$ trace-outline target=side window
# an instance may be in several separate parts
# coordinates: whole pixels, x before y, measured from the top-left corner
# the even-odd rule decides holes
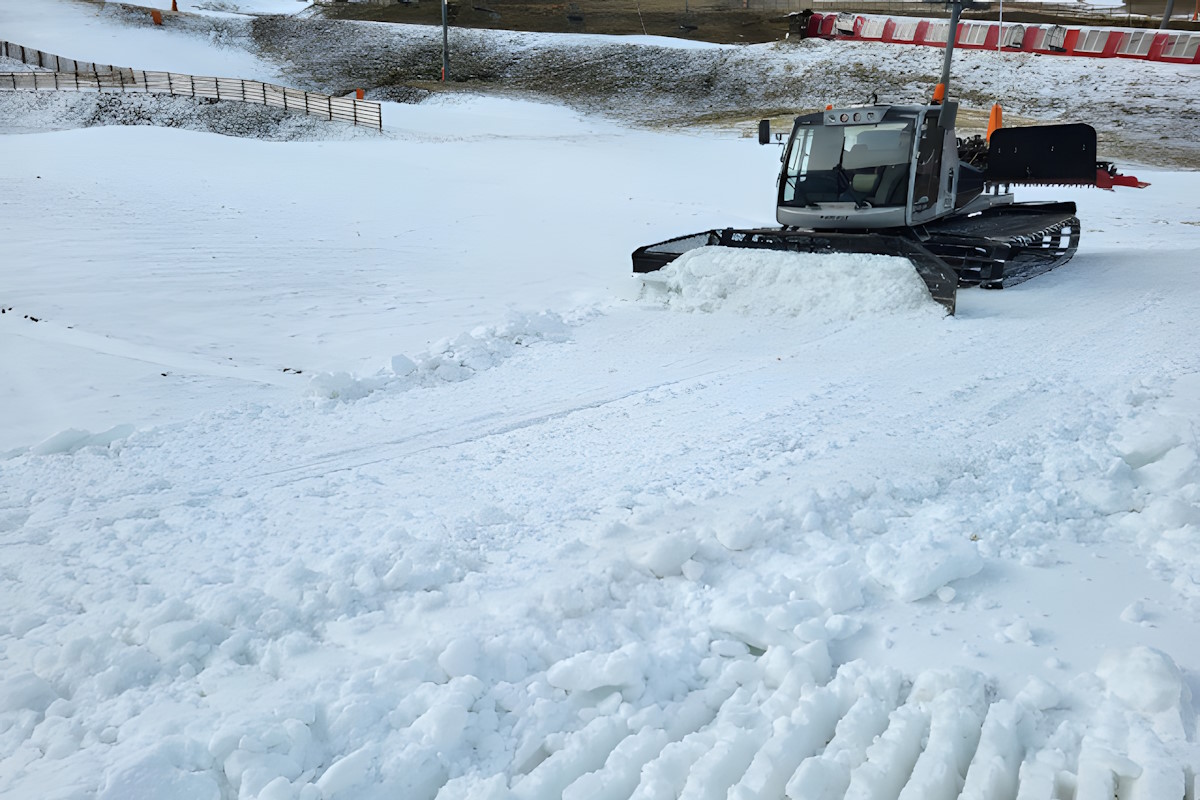
[[[796,185],[796,176],[806,170],[811,153],[812,137],[811,130],[799,130],[793,140],[786,169],[787,179],[783,188],[783,202],[791,202],[795,199]]]
[[[925,116],[921,124],[914,183],[913,212],[918,213],[933,207],[937,203],[944,136],[944,131],[939,125],[938,114],[932,113]]]

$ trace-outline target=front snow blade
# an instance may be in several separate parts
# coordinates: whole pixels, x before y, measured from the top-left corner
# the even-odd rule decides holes
[[[643,274],[657,271],[688,251],[705,246],[719,246],[815,253],[858,253],[897,256],[908,259],[923,280],[934,300],[948,309],[948,314],[954,314],[958,279],[956,273],[939,257],[916,241],[902,237],[873,233],[840,233],[786,230],[782,229],[740,229],[726,228],[683,236],[636,249],[632,256],[634,272]]]
[[[645,274],[657,271],[685,253],[701,247],[719,244],[721,231],[714,230],[675,238],[639,248],[632,253],[633,272]]]
[[[984,180],[990,184],[1053,184],[1094,185],[1097,179],[1096,132],[1089,124],[1065,124],[1003,128],[995,129],[990,138]]]

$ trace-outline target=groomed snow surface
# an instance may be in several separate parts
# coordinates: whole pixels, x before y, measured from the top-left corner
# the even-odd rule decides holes
[[[778,151],[725,135],[647,132],[533,102],[467,96],[387,108],[383,134],[222,113],[272,140],[211,134],[212,122],[164,98],[130,100],[156,125],[85,127],[79,100],[8,99],[0,148],[0,362],[0,797],[198,800],[749,798],[887,800],[1192,800],[1197,796],[1194,694],[1200,662],[1200,357],[1193,318],[1200,299],[1195,173],[1136,171],[1153,185],[1137,194],[1045,189],[1021,197],[1078,201],[1086,230],[1077,258],[1057,271],[1003,292],[961,291],[956,317],[945,317],[903,260],[697,250],[644,286],[627,275],[633,247],[719,225],[770,225]],[[89,32],[89,5],[46,3],[68,19],[57,31]],[[29,25],[34,3],[0,7]]]

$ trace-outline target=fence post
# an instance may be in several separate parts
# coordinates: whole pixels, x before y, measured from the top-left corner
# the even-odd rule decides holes
[[[328,117],[331,122],[333,118],[332,109],[332,96],[327,96],[327,103]]]
[[[195,97],[195,89],[194,76],[189,74],[191,92],[190,96]]]

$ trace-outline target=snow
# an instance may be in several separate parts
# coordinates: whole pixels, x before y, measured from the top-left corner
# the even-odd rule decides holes
[[[162,97],[86,116],[87,98],[4,98],[0,352],[6,375],[0,398],[0,796],[26,798],[684,798],[1183,797],[1200,764],[1194,736],[1200,602],[1200,367],[1191,322],[1199,292],[1194,173],[1138,170],[1153,185],[1138,193],[1043,189],[1021,197],[1077,201],[1086,230],[1077,258],[1057,271],[1003,292],[964,291],[949,318],[904,263],[889,258],[698,250],[644,287],[627,274],[635,246],[719,225],[769,225],[778,152],[725,133],[644,130],[532,99],[465,96],[386,106],[382,134],[226,110],[218,122]],[[59,1],[0,5],[4,37],[81,58],[260,77],[277,69],[253,53],[180,35],[178,50],[162,50],[120,15]],[[240,137],[206,132],[236,119]]]
[[[763,251],[742,252],[731,248],[703,247],[685,253],[661,271],[667,305],[683,310],[709,311],[721,308],[749,314],[800,316],[850,320],[859,315],[898,314],[918,312],[940,313],[928,293],[924,283],[904,258],[855,254],[834,254],[820,255]]]
[[[19,0],[2,0],[0,10],[5,40],[75,60],[146,70],[170,71],[205,76],[233,77],[277,83],[279,70],[241,47],[239,42],[226,42],[216,37],[190,36],[149,24],[149,13],[137,11],[136,7],[61,0],[40,0],[36,3],[24,3]],[[170,1],[154,0],[144,8],[170,8]],[[270,4],[272,0],[253,0]]]

